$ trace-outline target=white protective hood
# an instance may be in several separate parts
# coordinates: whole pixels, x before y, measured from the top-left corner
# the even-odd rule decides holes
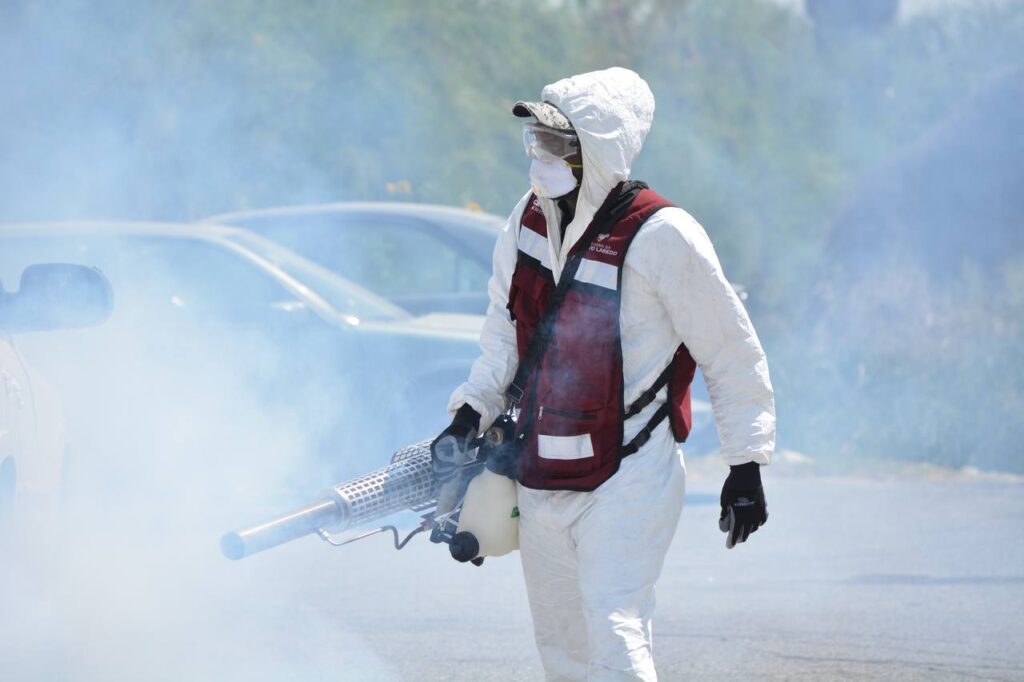
[[[618,66],[604,70],[581,74],[560,80],[542,89],[541,99],[557,107],[571,122],[580,140],[583,159],[583,177],[574,218],[566,230],[566,243],[562,245],[558,229],[549,230],[549,244],[553,274],[558,279],[570,247],[580,238],[611,189],[618,183],[629,179],[632,166],[641,149],[652,122],[655,107],[653,94],[645,81],[633,71]],[[548,225],[560,225],[560,212],[554,199],[541,199],[540,203]]]

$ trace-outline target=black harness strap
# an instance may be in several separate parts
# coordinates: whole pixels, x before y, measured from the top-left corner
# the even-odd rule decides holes
[[[671,403],[667,400],[655,413],[651,419],[637,435],[631,440],[629,444],[622,446],[621,452],[621,456],[625,457],[635,453],[649,440],[654,430],[669,414],[671,407]]]
[[[670,398],[653,414],[651,418],[641,431],[626,445],[622,447],[621,456],[624,457],[635,453],[648,441],[654,430],[669,414],[671,407]],[[623,421],[637,415],[648,405],[655,400],[657,394],[668,382],[673,368],[674,358],[657,378],[652,386],[643,392],[624,414]]]
[[[624,414],[624,420],[628,419],[638,414],[648,405],[655,400],[657,394],[663,387],[667,385],[672,368],[672,361],[669,364],[658,377],[652,386],[643,392]]]

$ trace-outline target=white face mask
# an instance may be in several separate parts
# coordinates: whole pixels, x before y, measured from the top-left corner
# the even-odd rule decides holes
[[[561,197],[573,191],[578,183],[576,178],[567,162],[561,159],[549,160],[532,159],[529,174],[533,191],[537,196],[545,198],[556,198]]]

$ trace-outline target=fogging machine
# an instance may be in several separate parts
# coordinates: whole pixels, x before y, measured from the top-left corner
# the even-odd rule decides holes
[[[485,433],[470,444],[466,460],[455,479],[442,485],[434,478],[429,439],[396,450],[387,466],[357,478],[336,485],[311,504],[245,529],[225,534],[220,543],[223,554],[229,559],[237,560],[310,534],[315,534],[330,544],[340,546],[383,532],[393,532],[396,549],[402,549],[414,535],[430,530],[432,542],[449,544],[453,557],[462,561],[470,560],[479,565],[475,540],[457,531],[461,502],[472,479],[481,473],[485,465],[497,471],[507,470],[515,425],[510,417],[500,417]],[[348,536],[340,535],[346,530],[375,523],[388,516],[401,511],[424,512],[419,526],[402,539],[396,526],[387,525]]]

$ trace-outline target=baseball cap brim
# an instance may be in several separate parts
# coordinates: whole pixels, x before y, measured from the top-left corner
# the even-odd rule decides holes
[[[518,101],[513,106],[512,113],[518,117],[534,117],[541,124],[559,130],[573,130],[573,126],[565,115],[553,105],[546,102],[536,102]]]

